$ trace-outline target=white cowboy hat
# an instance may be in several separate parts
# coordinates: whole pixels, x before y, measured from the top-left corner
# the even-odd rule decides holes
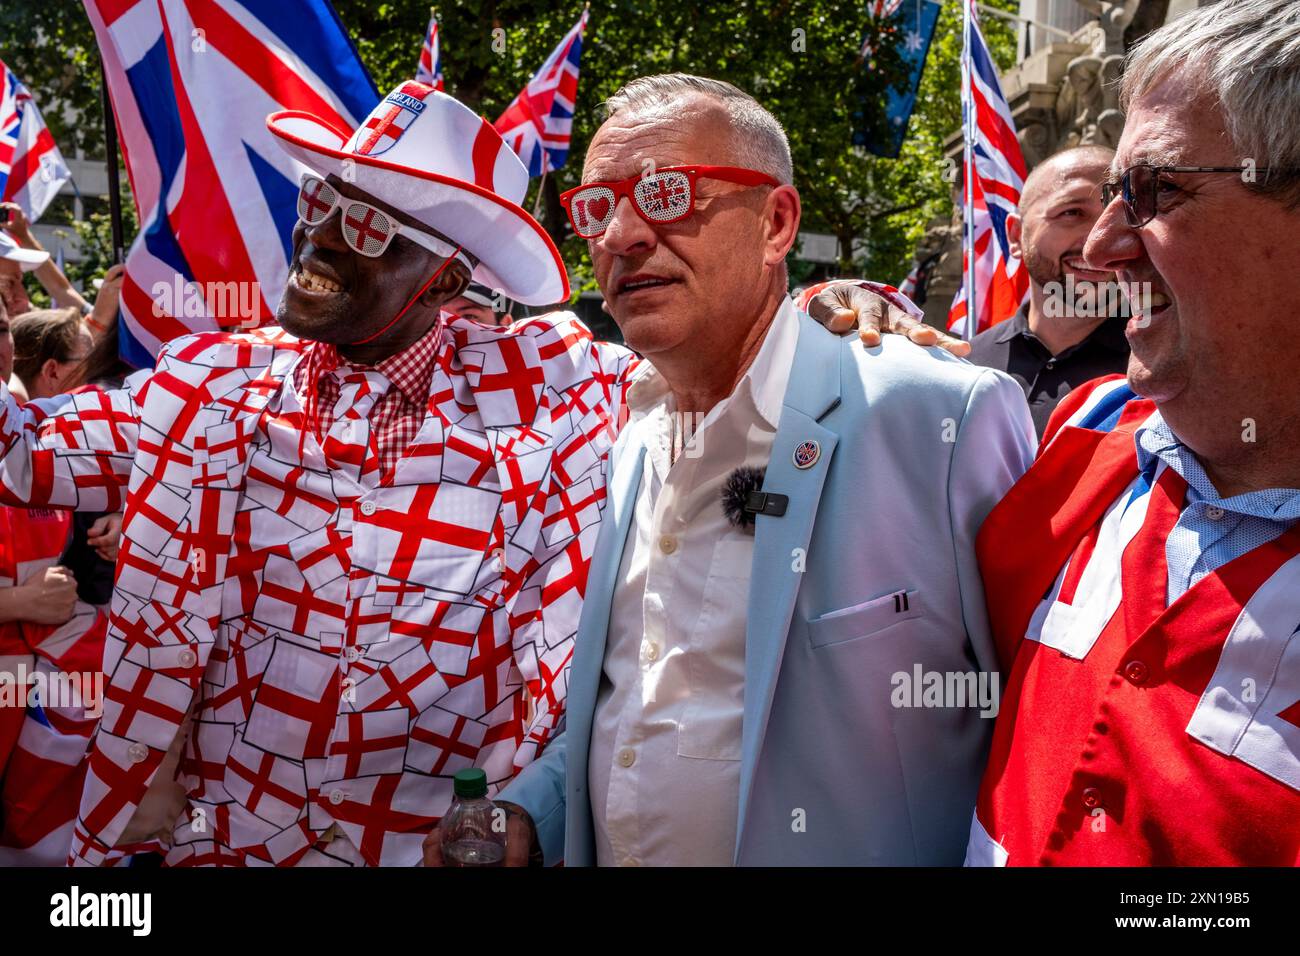
[[[407,81],[391,92],[351,134],[333,127],[317,116],[299,111],[279,111],[267,117],[267,126],[288,155],[319,175],[339,177],[451,239],[480,261],[472,279],[528,304],[543,305],[561,302],[570,296],[567,275],[558,250],[540,224],[521,207],[529,182],[526,168],[489,122],[456,100],[422,83]]]
[[[20,246],[6,233],[0,230],[0,258],[7,259],[19,263],[23,271],[32,271],[50,259],[50,252],[27,249]]]

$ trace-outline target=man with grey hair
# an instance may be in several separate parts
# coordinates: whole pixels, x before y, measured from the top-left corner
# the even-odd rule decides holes
[[[714,79],[675,72],[639,78],[624,86],[605,102],[605,118],[610,119],[620,112],[632,110],[643,116],[668,117],[684,97],[696,95],[715,101],[725,113],[734,134],[735,158],[744,166],[762,171],[783,184],[793,184],[793,166],[787,137],[779,121],[752,97],[732,84]]]
[[[573,865],[958,864],[997,703],[983,594],[974,562],[974,536],[984,516],[1029,463],[1035,441],[1024,397],[1011,378],[893,336],[871,349],[837,336],[800,313],[789,298],[785,261],[798,233],[800,202],[781,125],[754,100],[727,83],[679,75],[639,79],[617,94],[586,155],[582,185],[561,197],[577,233],[587,238],[597,280],[628,344],[647,358],[647,368],[627,392],[630,417],[611,456],[610,499],[591,566],[569,675],[566,730],[500,794],[521,816],[545,859]],[[529,848],[518,831],[508,834],[507,859],[524,860]],[[427,864],[442,861],[436,835],[425,843]],[[863,507],[863,488],[883,490]]]
[[[1128,115],[1097,220],[1083,250],[1089,266],[1145,287],[1144,308],[1126,323],[1132,353],[1126,379],[1100,380],[1072,394],[1052,417],[1038,461],[991,514],[980,534],[979,551],[1002,672],[1010,675],[971,834],[968,862],[998,865],[1294,865],[1300,861],[1300,382],[1290,348],[1300,281],[1300,6],[1290,0],[1229,0],[1192,12],[1151,35],[1131,55],[1121,90]]]

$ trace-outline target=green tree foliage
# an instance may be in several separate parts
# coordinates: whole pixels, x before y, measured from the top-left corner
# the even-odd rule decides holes
[[[31,90],[56,141],[66,155],[73,155],[79,147],[91,156],[102,156],[104,144],[99,57],[93,30],[82,3],[77,0],[4,0],[0,5],[0,56]]]
[[[584,150],[599,123],[599,103],[636,76],[676,70],[726,79],[756,95],[787,127],[804,207],[804,231],[835,234],[841,251],[837,270],[897,280],[905,273],[915,244],[932,217],[951,215],[951,183],[944,179],[943,140],[960,126],[961,7],[953,2],[944,3],[907,138],[899,159],[882,159],[851,148],[855,113],[863,111],[878,123],[887,85],[902,82],[903,69],[894,46],[901,37],[881,36],[859,0],[743,0],[705,5],[682,4],[673,0],[593,0],[584,50],[571,153],[566,167],[548,177],[541,218],[554,237],[563,240],[567,232],[556,196],[579,181]],[[581,14],[581,4],[548,0],[499,0],[485,4],[455,0],[438,5],[444,73],[448,91],[494,120]],[[419,0],[338,0],[337,8],[382,90],[413,75],[428,7]],[[1014,32],[994,17],[985,17],[984,30],[996,59],[1005,68],[1014,62]],[[569,236],[561,247],[579,286],[595,288],[585,244]],[[862,39],[873,29],[879,39],[873,65],[858,60]],[[813,270],[797,260],[792,269],[796,282]],[[995,5],[1014,10],[1015,0],[992,0]]]
[[[67,273],[69,280],[90,290],[92,280],[101,277],[113,263],[112,224],[109,212],[92,212],[87,218],[74,223],[75,232],[81,244],[82,254],[81,260],[75,263],[68,263]],[[123,200],[124,233],[128,243],[138,230],[138,222],[134,205],[128,193]],[[123,181],[124,191],[127,184]]]
[[[585,244],[568,235],[557,193],[578,183],[586,146],[599,123],[599,104],[626,82],[640,75],[677,70],[726,79],[755,94],[787,127],[804,207],[804,231],[834,234],[839,241],[838,271],[897,281],[905,273],[914,246],[931,218],[951,215],[951,183],[944,178],[943,142],[960,126],[961,6],[953,0],[944,3],[905,144],[898,159],[881,159],[851,147],[855,112],[879,123],[887,85],[903,81],[896,37],[878,35],[874,63],[859,62],[862,39],[875,29],[862,0],[733,0],[704,5],[668,0],[593,0],[585,44],[571,152],[566,167],[547,177],[539,215],[561,245],[578,287],[595,288]],[[581,4],[572,0],[449,0],[438,5],[447,90],[492,120],[498,116],[581,14]],[[32,88],[60,145],[102,155],[99,65],[90,25],[78,0],[5,0],[0,6],[0,55]],[[386,89],[413,75],[430,9],[425,0],[336,0],[335,6],[379,88]],[[986,15],[982,26],[996,60],[1004,70],[1014,62],[1014,33],[1002,20]],[[806,278],[812,266],[792,261],[793,279]],[[984,0],[1014,10],[1016,0]],[[528,204],[536,202],[537,180]],[[915,0],[903,0],[904,14]]]

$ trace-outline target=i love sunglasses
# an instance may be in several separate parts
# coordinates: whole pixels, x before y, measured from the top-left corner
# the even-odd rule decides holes
[[[459,246],[397,221],[390,215],[367,203],[345,199],[330,183],[311,175],[302,177],[297,203],[297,210],[300,221],[313,227],[324,222],[338,209],[342,209],[341,231],[348,246],[359,254],[372,258],[382,256],[394,237],[400,234],[441,258],[460,258],[471,270],[474,266]]]
[[[662,167],[651,174],[635,175],[620,181],[587,183],[561,194],[560,199],[576,235],[587,240],[602,236],[613,219],[619,200],[629,198],[639,217],[652,225],[676,222],[688,217],[695,208],[696,186],[698,179],[711,179],[739,184],[749,187],[779,185],[776,179],[759,171],[737,167],[701,165]]]

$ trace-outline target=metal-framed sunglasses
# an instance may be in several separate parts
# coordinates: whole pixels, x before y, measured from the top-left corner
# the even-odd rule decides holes
[[[1124,169],[1117,181],[1106,181],[1100,186],[1103,209],[1117,196],[1122,197],[1126,222],[1130,227],[1139,228],[1153,220],[1159,213],[1159,191],[1161,183],[1161,176],[1169,174],[1224,173],[1241,173],[1251,169],[1256,173],[1269,173],[1269,167],[1223,166],[1191,166],[1155,165],[1142,163]]]
[[[312,226],[324,223],[337,209],[342,211],[341,231],[346,242],[353,251],[371,258],[377,258],[385,252],[394,237],[399,234],[443,259],[460,258],[469,268],[474,267],[462,249],[446,240],[397,221],[387,213],[367,203],[344,198],[333,186],[318,177],[309,174],[303,176],[297,201],[297,210],[300,222]]]
[[[620,181],[590,182],[562,193],[560,199],[576,234],[581,238],[594,239],[603,235],[614,217],[618,202],[625,197],[630,198],[638,216],[652,225],[677,222],[691,215],[695,205],[697,180],[704,178],[729,182],[747,186],[780,185],[774,177],[755,170],[729,166],[689,165],[660,168],[650,175],[639,174]]]

